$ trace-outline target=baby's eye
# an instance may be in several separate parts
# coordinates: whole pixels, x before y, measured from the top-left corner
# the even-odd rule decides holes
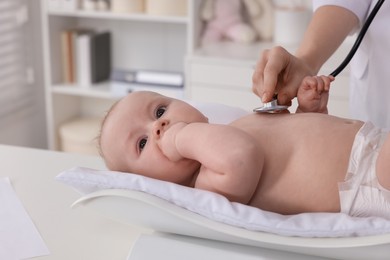
[[[147,139],[146,138],[142,138],[139,142],[138,145],[139,150],[141,153],[144,148],[147,142]]]
[[[160,118],[165,112],[166,111],[166,107],[159,107],[156,111],[156,118]]]

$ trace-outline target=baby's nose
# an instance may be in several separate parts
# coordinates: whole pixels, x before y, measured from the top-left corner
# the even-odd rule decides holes
[[[158,120],[154,123],[153,134],[155,138],[160,138],[168,124],[168,121],[166,120]]]

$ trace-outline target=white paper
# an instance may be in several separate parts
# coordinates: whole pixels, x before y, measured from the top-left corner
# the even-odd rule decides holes
[[[11,185],[9,178],[0,178],[0,259],[14,260],[31,258],[37,256],[48,255],[49,251],[47,247],[31,219],[14,191],[13,187]]]

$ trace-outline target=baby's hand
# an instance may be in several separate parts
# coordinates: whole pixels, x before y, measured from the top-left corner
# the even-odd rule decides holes
[[[309,76],[304,78],[298,90],[297,97],[299,106],[297,112],[314,112],[327,113],[327,105],[329,93],[330,85],[331,82],[335,80],[333,76]]]
[[[178,151],[175,143],[176,135],[188,124],[183,122],[179,122],[172,125],[166,130],[163,133],[157,143],[163,153],[166,157],[172,161],[177,161],[183,158]]]

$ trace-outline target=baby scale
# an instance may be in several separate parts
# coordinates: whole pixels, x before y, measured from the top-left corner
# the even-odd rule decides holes
[[[282,260],[287,259],[296,260],[349,259],[364,260],[368,259],[383,260],[388,259],[390,248],[390,234],[356,237],[345,237],[333,238],[329,237],[317,238],[286,236],[276,235],[272,233],[253,231],[218,222],[185,209],[158,197],[147,193],[131,190],[110,189],[96,191],[86,195],[75,202],[73,206],[80,205],[97,211],[112,220],[153,230],[153,233],[142,233],[134,243],[126,260],[163,260],[167,259],[176,260],[184,259],[189,260],[209,259],[216,260],[250,260],[265,259]]]
[[[356,52],[360,45],[372,21],[381,7],[385,0],[378,0],[377,4],[376,4],[363,26],[353,46],[348,54],[344,60],[330,75],[336,77],[348,64]],[[253,112],[262,113],[278,113],[288,108],[288,106],[283,105],[279,105],[277,99],[277,94],[275,94],[272,101],[263,104],[263,106],[253,109]]]

